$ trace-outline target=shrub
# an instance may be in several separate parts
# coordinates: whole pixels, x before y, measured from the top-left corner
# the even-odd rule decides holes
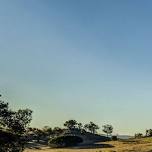
[[[21,136],[5,131],[0,130],[0,152],[19,152],[23,151],[24,147],[24,142],[22,138],[21,137]]]
[[[81,138],[77,136],[59,136],[61,137],[57,137],[49,140],[49,145],[52,147],[66,147],[75,146],[80,143],[83,142],[82,138]]]
[[[117,136],[113,136],[111,138],[113,141],[117,141],[118,140]]]
[[[143,136],[143,134],[141,133],[136,133],[135,136],[135,138],[142,138]]]
[[[148,137],[152,137],[152,129],[148,129],[147,131],[146,129],[146,136]]]
[[[10,109],[9,108],[9,104],[4,102],[0,100],[0,152],[22,152],[24,148],[25,140],[26,139],[22,137],[26,134],[26,128],[27,128],[29,124],[32,119],[32,111],[29,109],[22,109],[24,110],[19,109],[18,111],[13,111]]]

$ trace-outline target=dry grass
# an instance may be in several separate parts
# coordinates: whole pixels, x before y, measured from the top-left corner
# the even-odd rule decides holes
[[[48,147],[40,147],[40,149],[26,149],[25,152],[152,152],[152,138],[143,138],[141,139],[132,139],[120,141],[113,141],[101,143],[96,144],[89,147],[78,148],[60,149],[52,149]]]

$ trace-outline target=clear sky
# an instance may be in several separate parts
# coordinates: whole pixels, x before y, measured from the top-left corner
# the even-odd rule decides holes
[[[75,119],[81,122],[86,123],[90,121],[97,123],[100,127],[108,122],[113,125],[115,129],[114,133],[125,134],[133,134],[136,132],[144,132],[145,129],[152,128],[152,123],[151,119],[152,113],[152,18],[152,1],[148,0],[128,0],[124,1],[120,0],[42,0],[0,0],[0,91],[6,101],[10,102],[11,107],[15,109],[20,108],[30,108],[34,111],[33,116],[32,126],[41,127],[45,125],[56,126],[62,126],[63,122],[69,119]]]

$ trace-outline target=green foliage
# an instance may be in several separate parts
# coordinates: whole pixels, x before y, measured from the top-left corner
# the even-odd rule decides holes
[[[24,110],[19,109],[18,111],[13,111],[9,109],[8,104],[8,103],[3,102],[5,101],[0,101],[0,127],[3,128],[4,128],[11,131],[15,133],[22,134],[24,133],[26,128],[32,119],[32,111],[29,109],[22,109]]]
[[[10,119],[12,114],[13,114],[8,108],[8,103],[4,103],[6,102],[0,100],[0,127],[3,128],[1,127],[6,127],[7,126],[7,122],[9,122],[9,118]]]
[[[42,140],[46,141],[51,137],[53,137],[58,136],[62,134],[64,130],[58,127],[55,127],[53,130],[52,128],[48,126],[44,126],[42,129],[36,128],[31,128],[31,127],[27,129],[27,135],[29,136],[30,140],[37,140],[38,143],[41,139]]]
[[[65,122],[64,125],[66,127],[71,130],[72,129],[76,128],[77,122],[76,120],[69,120]]]
[[[84,128],[94,134],[96,133],[96,132],[99,128],[99,126],[92,122],[88,123],[90,124],[86,124],[85,123]]]
[[[0,152],[20,152],[24,150],[24,144],[25,142],[21,136],[14,134],[10,132],[0,130]]]
[[[107,125],[103,125],[103,133],[104,131],[107,135],[107,136],[112,134],[113,130],[113,126],[108,124]]]
[[[11,132],[22,134],[26,131],[25,130],[32,119],[32,111],[29,109],[20,110],[22,109],[18,110],[17,112],[13,112],[10,119],[9,118],[9,122],[7,122],[7,127],[13,131]]]
[[[57,137],[49,140],[49,145],[52,147],[64,147],[75,146],[80,143],[84,141],[79,137],[77,136],[59,136],[61,137]]]
[[[143,136],[143,134],[141,133],[136,133],[135,136],[135,138],[142,138]]]
[[[43,130],[44,134],[47,136],[49,136],[53,134],[53,132],[52,128],[48,126],[44,126],[42,130]]]
[[[0,126],[1,130],[0,141],[0,151],[5,152],[19,152],[23,151],[24,143],[26,141],[22,142],[24,140],[22,140],[25,133],[26,128],[32,119],[32,111],[29,109],[14,111],[10,110],[9,108],[9,104],[4,102],[0,100]]]
[[[79,130],[83,130],[83,126],[82,123],[77,123],[78,128]]]
[[[111,140],[115,141],[119,140],[118,139],[116,135],[114,136],[113,137],[112,135]]]
[[[36,127],[34,131],[37,142],[41,141],[40,140],[45,134],[43,131],[43,130],[37,128]]]
[[[58,136],[62,134],[64,131],[62,128],[58,127],[54,127],[54,130],[53,128],[52,132],[54,136]]]
[[[148,129],[147,131],[146,129],[146,136],[148,137],[152,137],[152,129]]]

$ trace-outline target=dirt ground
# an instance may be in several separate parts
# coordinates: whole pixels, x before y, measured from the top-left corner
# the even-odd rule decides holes
[[[139,152],[152,152],[152,138],[143,138],[141,139],[134,139],[119,141],[113,141],[101,143],[97,143],[93,145],[87,145],[82,147],[78,147],[62,149],[51,149],[50,147],[39,145],[36,147],[31,147],[26,149],[25,152],[134,152],[132,151]]]

